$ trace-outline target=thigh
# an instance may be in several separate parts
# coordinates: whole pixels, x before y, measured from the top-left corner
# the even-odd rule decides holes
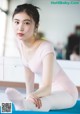
[[[51,100],[52,98],[51,103],[51,109],[55,110],[56,109],[64,109],[69,108],[75,105],[75,100],[74,99],[68,92],[64,91],[56,91],[52,93],[51,96]]]
[[[64,91],[56,91],[51,94],[51,95],[44,97],[41,98],[42,106],[39,110],[32,102],[28,101],[26,102],[25,100],[24,106],[25,104],[25,109],[26,111],[26,106],[29,110],[34,111],[44,111],[48,112],[49,110],[62,109],[69,108],[73,106],[75,104],[74,99],[70,94]]]

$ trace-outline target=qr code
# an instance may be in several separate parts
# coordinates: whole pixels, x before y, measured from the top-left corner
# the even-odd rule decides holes
[[[12,103],[2,103],[1,106],[1,113],[12,113]]]

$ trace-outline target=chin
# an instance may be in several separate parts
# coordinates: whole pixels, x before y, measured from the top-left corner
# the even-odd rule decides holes
[[[18,36],[17,35],[17,39],[22,40],[25,38]]]

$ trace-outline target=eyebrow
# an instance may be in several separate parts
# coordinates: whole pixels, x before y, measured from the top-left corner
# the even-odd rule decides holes
[[[28,19],[24,19],[26,20],[22,20],[25,21],[32,22],[32,20]],[[13,20],[20,21],[19,19],[15,19]]]

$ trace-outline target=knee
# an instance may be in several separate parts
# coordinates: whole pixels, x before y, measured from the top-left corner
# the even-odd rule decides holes
[[[5,90],[5,94],[10,95],[12,92],[13,94],[13,88],[8,88]]]
[[[72,108],[75,104],[76,105],[78,99],[73,98],[72,104]]]
[[[73,100],[71,100],[69,108],[70,108],[76,105],[77,101],[77,99],[73,98],[71,99]]]
[[[78,92],[77,90],[76,94],[75,94],[71,97],[73,98],[72,101],[73,106],[77,103],[78,99]]]

